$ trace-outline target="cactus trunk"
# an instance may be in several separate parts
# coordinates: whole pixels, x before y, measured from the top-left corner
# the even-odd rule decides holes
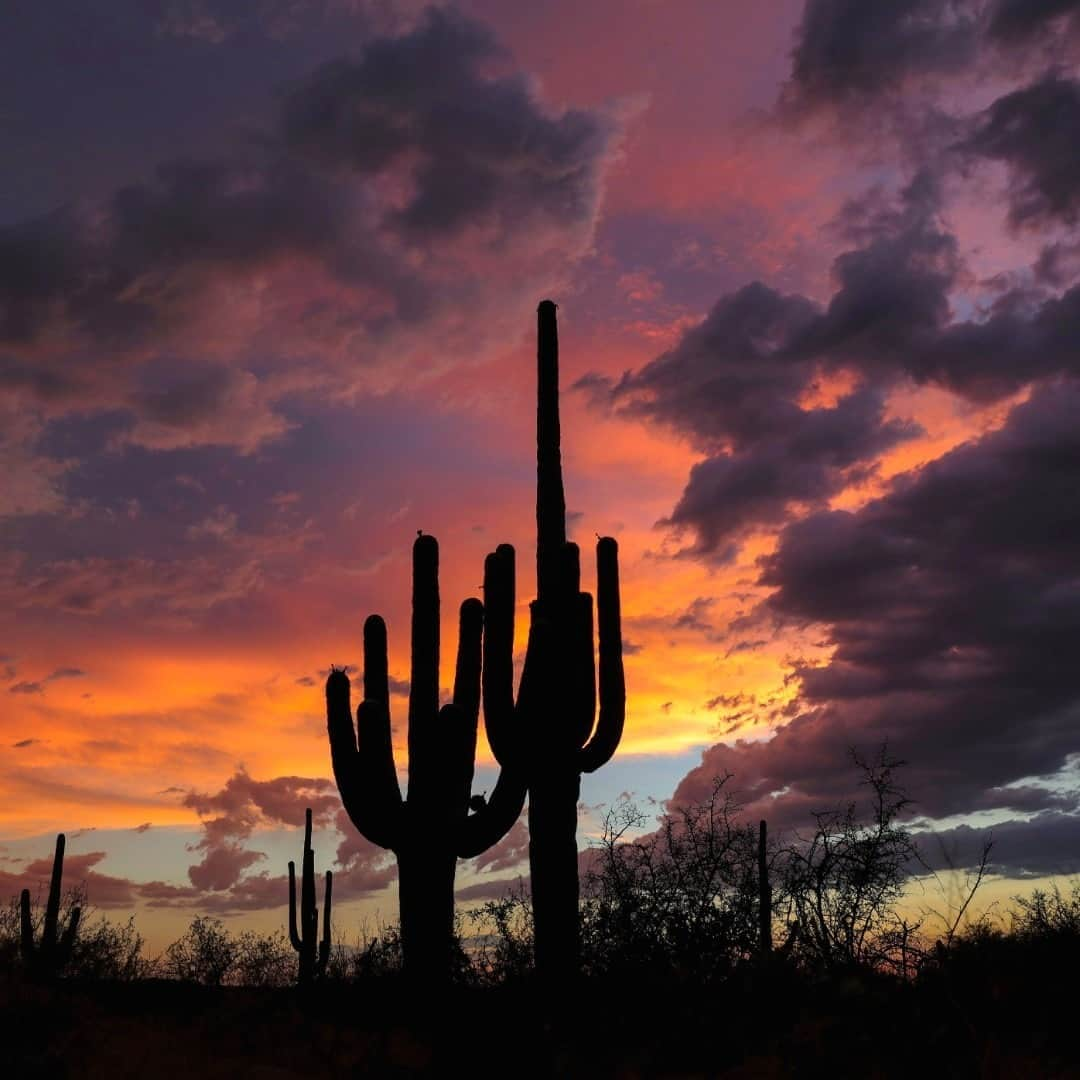
[[[580,791],[580,774],[575,769],[547,770],[531,784],[529,794],[529,857],[533,908],[536,967],[542,977],[562,981],[573,977],[579,963],[579,886],[577,852],[577,808]]]
[[[759,927],[760,951],[767,956],[773,949],[772,932],[772,889],[770,884],[767,851],[767,821],[761,820],[759,825],[758,856]]]
[[[451,970],[454,936],[454,888],[456,873],[456,855],[444,846],[423,841],[409,844],[399,852],[399,906],[403,963],[408,972],[426,982],[443,981]]]

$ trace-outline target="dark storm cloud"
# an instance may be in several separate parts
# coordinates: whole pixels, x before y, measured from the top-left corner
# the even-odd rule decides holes
[[[1037,82],[999,98],[979,117],[975,131],[963,145],[967,152],[1004,163],[1010,168],[1009,219],[1013,225],[1042,224],[1058,221],[1074,226],[1080,209],[1080,81],[1052,73]]]
[[[158,335],[173,327],[188,301],[201,294],[216,271],[237,273],[291,252],[330,262],[343,240],[342,224],[349,216],[343,191],[292,162],[281,160],[263,164],[181,161],[160,165],[153,182],[123,187],[101,206],[72,207],[0,230],[0,340],[12,348],[29,344],[58,321],[89,341],[119,347],[156,344]]]
[[[884,451],[921,433],[917,424],[886,415],[888,391],[904,381],[941,387],[979,404],[998,400],[1034,381],[1077,370],[1076,338],[1080,328],[1080,285],[1056,295],[1020,288],[1004,290],[977,319],[956,320],[950,298],[965,277],[955,238],[944,228],[937,213],[938,187],[933,178],[920,173],[893,204],[876,196],[850,203],[838,220],[839,231],[859,243],[833,261],[834,294],[824,307],[755,282],[718,301],[704,321],[688,331],[673,349],[616,382],[589,375],[578,384],[595,400],[666,425],[689,437],[707,456],[693,468],[683,494],[665,523],[694,532],[696,553],[722,559],[732,556],[746,529],[785,522],[793,504],[818,505],[864,474]],[[804,405],[823,373],[844,372],[856,385],[832,404]]]
[[[885,387],[915,361],[913,346],[941,335],[949,316],[947,294],[958,272],[954,239],[936,223],[936,185],[921,176],[906,189],[897,208],[873,200],[846,209],[843,230],[863,243],[834,261],[836,292],[824,310],[805,297],[781,294],[758,282],[718,301],[703,323],[687,332],[676,347],[614,385],[593,377],[583,387],[628,412],[667,424],[692,438],[709,455],[693,469],[687,487],[666,523],[696,532],[696,551],[720,558],[731,557],[745,529],[784,522],[793,503],[817,505],[843,488],[885,450],[921,433],[917,425],[885,415]],[[805,407],[802,402],[828,366],[856,372],[856,386],[833,403]]]
[[[977,809],[1027,813],[1072,808],[1076,797],[1029,785],[1010,787],[1027,777],[1053,775],[1076,753],[1080,708],[1080,678],[1073,657],[1080,634],[1080,427],[1080,383],[1064,380],[1044,385],[1011,412],[1005,426],[897,480],[888,494],[855,512],[820,512],[784,529],[777,551],[763,563],[762,583],[775,588],[761,615],[786,623],[826,625],[834,652],[825,666],[800,668],[800,712],[768,742],[713,746],[676,792],[676,800],[702,797],[712,776],[730,771],[752,809],[788,826],[847,797],[853,786],[847,748],[858,746],[868,755],[883,742],[912,763],[911,786],[919,812],[936,818]]]
[[[865,3],[860,0],[807,0],[795,37],[789,82],[784,87],[781,105],[797,112],[839,107],[847,110],[877,107],[887,96],[899,101],[899,92],[921,79],[976,74],[989,78],[999,73],[1003,53],[1022,59],[1039,37],[1073,35],[1080,31],[1080,4],[1075,0],[891,0],[887,3]]]
[[[940,190],[935,176],[921,171],[905,189],[895,205],[874,194],[847,203],[837,222],[839,230],[858,244],[837,256],[831,270],[836,289],[820,317],[808,321],[785,345],[791,354],[835,361],[851,360],[866,367],[913,368],[911,350],[942,331],[950,319],[949,291],[956,284],[960,269],[956,240],[942,225],[939,216]]]
[[[433,0],[395,0],[391,3],[380,0],[261,0],[256,5],[247,0],[157,0],[142,7],[156,18],[155,30],[158,34],[199,39],[217,45],[237,35],[262,35],[286,39],[294,37],[313,23],[336,22],[355,33],[369,25],[379,26],[385,30],[407,25],[413,15]]]
[[[1025,44],[1037,35],[1059,28],[1057,22],[1067,17],[1069,31],[1077,31],[1080,20],[1080,2],[1076,0],[993,0],[988,9],[987,34],[993,41],[1008,44]]]
[[[604,380],[588,376],[580,385],[601,399],[608,398],[633,413],[657,420],[686,433],[710,455],[693,469],[688,487],[669,518],[670,524],[697,528],[699,549],[727,558],[740,531],[757,521],[782,519],[788,500],[820,497],[831,488],[827,467],[819,462],[790,462],[791,443],[798,437],[792,426],[808,416],[795,403],[813,377],[808,363],[781,351],[800,329],[816,318],[814,305],[804,298],[784,296],[756,282],[719,301],[702,324],[690,330],[675,348],[613,386]]]
[[[735,555],[730,541],[749,525],[761,526],[784,522],[792,503],[819,504],[850,482],[850,468],[921,432],[917,425],[884,418],[884,398],[876,391],[865,389],[841,399],[835,407],[803,410],[791,405],[789,424],[784,432],[739,452],[714,456],[694,466],[684,492],[664,524],[690,528],[697,534],[697,550],[726,558]]]
[[[335,278],[388,290],[401,317],[417,318],[424,313],[412,276],[386,237],[411,245],[480,225],[491,230],[496,245],[536,227],[565,229],[588,225],[596,208],[600,173],[615,127],[600,113],[571,110],[556,116],[543,112],[520,74],[487,75],[487,66],[508,61],[488,30],[461,15],[432,9],[410,33],[370,42],[359,59],[328,63],[284,94],[277,131],[249,141],[246,156],[228,161],[181,160],[160,165],[154,182],[123,187],[102,205],[71,206],[0,230],[0,339],[10,345],[28,344],[59,317],[96,342],[129,345],[154,339],[182,309],[180,300],[207,287],[212,270],[234,275],[289,254],[312,258]],[[361,183],[396,170],[403,199],[390,209]]]
[[[1012,878],[1070,875],[1080,872],[1080,817],[1066,813],[1042,812],[1028,820],[1014,819],[983,828],[963,825],[929,834],[917,834],[916,838],[924,861],[934,870],[971,866],[978,863],[984,841],[993,841],[988,863],[989,872]]]
[[[784,94],[789,104],[802,109],[828,103],[861,103],[885,91],[897,89],[910,77],[951,71],[970,62],[976,46],[974,4],[965,0],[892,0],[886,3],[868,3],[863,0],[807,0],[793,50],[791,77]]]
[[[598,168],[612,130],[594,114],[574,109],[552,118],[538,111],[527,82],[520,74],[480,77],[481,65],[508,61],[490,30],[451,11],[431,12],[420,29],[406,37],[372,43],[360,61],[339,61],[325,65],[286,97],[283,108],[283,136],[287,144],[324,166],[375,175],[414,153],[422,156],[409,202],[390,219],[407,234],[425,235],[456,231],[466,224],[496,218],[502,226],[561,215],[580,221],[592,216]]]
[[[538,280],[557,276],[588,245],[599,206],[602,175],[617,136],[617,120],[609,110],[549,110],[488,29],[459,12],[434,7],[391,21],[393,35],[348,35],[353,55],[297,73],[295,60],[285,66],[271,116],[252,109],[228,140],[208,138],[210,151],[200,157],[195,139],[179,139],[178,157],[158,163],[149,179],[82,192],[51,212],[0,223],[0,394],[23,410],[38,405],[42,422],[73,413],[113,411],[127,427],[114,446],[136,444],[156,451],[219,444],[250,454],[289,430],[286,399],[354,389],[362,371],[392,355],[398,372],[406,365],[395,345],[404,334],[409,355],[428,357],[423,334],[440,332],[440,356],[476,355],[483,343],[461,328],[460,312],[468,308],[493,336],[506,296],[533,295]],[[58,479],[28,472],[13,510],[23,514],[62,503]],[[207,44],[172,38],[174,92]],[[132,51],[95,23],[90,33],[105,33],[103,59]],[[246,31],[231,32],[221,54],[240,48],[253,71]],[[15,448],[24,457],[33,454],[34,429]],[[145,33],[145,20],[135,20],[129,33]],[[263,42],[270,55],[278,48],[271,34]]]

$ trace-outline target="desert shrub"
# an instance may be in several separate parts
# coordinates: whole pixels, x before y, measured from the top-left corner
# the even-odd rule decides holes
[[[1048,889],[1035,889],[1028,897],[1014,896],[1013,901],[1016,906],[1012,912],[1011,932],[1021,939],[1050,938],[1067,938],[1080,942],[1080,880],[1074,880],[1069,896],[1063,896],[1056,882]]]
[[[740,818],[740,808],[729,790],[730,777],[719,777],[701,802],[669,808],[650,833],[648,816],[629,800],[620,801],[606,816],[601,840],[586,858],[581,907],[582,968],[586,974],[608,977],[641,973],[701,984],[725,978],[759,952],[758,828]],[[911,831],[900,818],[910,801],[895,777],[900,764],[883,749],[871,763],[852,755],[869,798],[814,814],[814,829],[767,851],[778,955],[812,972],[856,967],[912,975],[924,953],[919,921],[905,919],[899,906],[907,884],[922,865]],[[532,911],[524,889],[469,913],[478,933],[474,951],[480,976],[487,981],[521,977],[532,967]]]
[[[196,916],[183,936],[168,946],[160,961],[161,971],[166,977],[207,986],[222,986],[235,968],[239,953],[238,942],[230,936],[221,919],[202,916]]]
[[[781,901],[779,907],[797,928],[793,951],[805,967],[822,970],[862,967],[899,972],[906,970],[920,923],[906,921],[897,908],[912,873],[922,865],[911,831],[899,818],[911,802],[895,778],[895,770],[905,763],[890,758],[885,747],[874,761],[866,762],[853,752],[853,759],[863,774],[861,783],[869,792],[863,804],[853,801],[845,806],[816,813],[812,835],[798,836],[784,849],[778,862]]]
[[[265,933],[244,930],[235,939],[234,961],[227,977],[231,984],[254,987],[284,987],[296,982],[298,969],[297,955],[283,930]]]
[[[147,977],[152,973],[153,964],[143,953],[144,940],[135,927],[134,915],[122,923],[114,923],[103,916],[91,923],[84,917],[79,928],[68,969],[69,975],[82,979],[90,979],[130,981]]]
[[[7,904],[0,909],[0,972],[8,973],[12,971],[18,966],[20,959],[20,915],[18,898],[13,896],[9,900]]]
[[[710,793],[701,802],[670,808],[653,832],[627,840],[627,835],[646,826],[647,816],[630,801],[621,802],[607,814],[600,842],[582,882],[582,954],[584,967],[589,973],[609,975],[636,970],[705,982],[722,977],[758,949],[757,828],[738,820],[738,806],[727,788],[729,776],[716,779]]]
[[[326,971],[326,978],[333,981],[346,982],[378,978],[396,977],[402,973],[402,951],[399,925],[395,923],[387,925],[380,924],[373,930],[367,925],[362,926],[356,939],[351,943],[345,941],[337,934],[332,935],[332,943]]]
[[[486,984],[519,980],[533,971],[533,915],[530,895],[522,881],[518,886],[499,899],[489,901],[467,913],[465,917],[474,929],[472,939],[472,962],[477,981]]]
[[[22,967],[21,944],[21,922],[20,901],[18,896],[12,896],[5,907],[0,909],[0,970],[11,972]],[[76,974],[73,963],[81,941],[86,933],[88,909],[85,887],[78,886],[62,892],[58,923],[58,939],[70,922],[74,908],[80,908],[81,916],[70,959],[57,974],[64,976]],[[31,916],[35,942],[40,942],[45,915],[46,899],[41,890],[35,895],[31,894]]]

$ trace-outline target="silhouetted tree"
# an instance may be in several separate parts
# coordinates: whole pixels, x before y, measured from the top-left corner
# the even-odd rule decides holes
[[[234,960],[226,980],[242,986],[272,988],[286,987],[296,980],[296,962],[291,942],[282,931],[263,933],[247,930],[238,934],[235,940]]]
[[[166,977],[207,986],[221,986],[227,982],[235,967],[239,954],[237,942],[231,937],[221,919],[204,916],[196,916],[182,937],[168,946],[160,962],[161,970]]]
[[[1012,898],[1017,908],[1013,910],[1010,930],[1012,934],[1020,938],[1068,938],[1080,943],[1080,880],[1073,880],[1069,895],[1063,895],[1056,881],[1047,889],[1037,888],[1027,897],[1017,895]]]
[[[495,984],[518,981],[530,975],[535,968],[533,911],[530,894],[520,878],[518,885],[498,899],[490,900],[468,913],[468,917],[479,932],[475,938],[475,964],[480,981]]]
[[[741,961],[755,954],[760,947],[758,830],[738,820],[738,807],[725,786],[729,778],[717,778],[709,795],[700,802],[671,808],[653,832],[632,836],[647,825],[647,816],[631,802],[622,802],[607,814],[600,844],[584,882],[583,925],[583,954],[588,970],[608,974],[629,969],[704,983],[725,976]]]
[[[866,762],[853,752],[853,759],[864,775],[860,783],[870,791],[867,805],[850,804],[814,814],[815,828],[810,837],[798,837],[784,850],[781,864],[785,905],[789,919],[797,921],[797,954],[804,963],[827,970],[860,966],[898,970],[905,965],[904,952],[918,925],[899,914],[897,907],[910,876],[922,864],[911,832],[898,818],[911,801],[895,779],[895,770],[905,763],[889,757],[884,746],[874,761]]]

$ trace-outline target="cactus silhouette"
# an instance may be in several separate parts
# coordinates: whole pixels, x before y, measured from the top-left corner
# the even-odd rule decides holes
[[[556,304],[546,299],[538,307],[537,518],[537,598],[531,605],[531,626],[518,702],[528,721],[529,850],[537,969],[542,978],[569,979],[577,971],[579,947],[579,889],[576,832],[581,773],[597,770],[613,756],[621,738],[625,715],[625,686],[622,657],[617,544],[611,537],[597,539],[598,676],[594,659],[593,597],[580,590],[579,548],[566,540],[566,511],[562,477],[558,391],[558,349]],[[485,718],[492,705],[485,693]]]
[[[303,986],[324,975],[329,957],[331,940],[332,872],[326,871],[325,881],[322,940],[317,942],[318,926],[314,862],[314,852],[311,845],[312,823],[312,810],[307,808],[305,814],[305,834],[302,867],[300,922],[298,930],[296,900],[295,862],[289,861],[289,936],[292,945],[299,955],[298,983]]]
[[[72,908],[66,928],[59,935],[59,915],[61,899],[63,863],[66,841],[62,832],[57,837],[52,871],[40,943],[35,945],[30,893],[28,889],[23,889],[20,898],[21,942],[21,955],[25,969],[35,977],[49,979],[59,975],[71,958],[81,912],[79,907]]]
[[[343,671],[332,670],[327,682],[328,729],[334,773],[345,808],[356,828],[370,841],[395,852],[398,861],[401,934],[404,967],[411,977],[439,981],[448,977],[453,954],[454,881],[457,857],[475,857],[503,837],[515,822],[524,804],[526,786],[514,716],[487,718],[487,731],[502,767],[490,799],[471,795],[481,693],[481,668],[485,668],[485,682],[512,679],[513,619],[513,551],[504,545],[485,561],[485,603],[472,597],[461,604],[458,647],[452,702],[439,708],[440,605],[438,579],[438,544],[433,536],[420,534],[414,543],[411,643],[411,678],[408,713],[408,789],[404,800],[398,787],[391,738],[386,625],[380,616],[371,615],[364,624],[364,701],[357,707],[355,731],[352,723],[349,679]]]
[[[769,871],[767,853],[767,821],[761,820],[759,824],[759,832],[757,856],[758,860],[759,928],[759,942],[761,954],[767,955],[771,953],[773,948],[772,931],[772,890],[769,878]]]

